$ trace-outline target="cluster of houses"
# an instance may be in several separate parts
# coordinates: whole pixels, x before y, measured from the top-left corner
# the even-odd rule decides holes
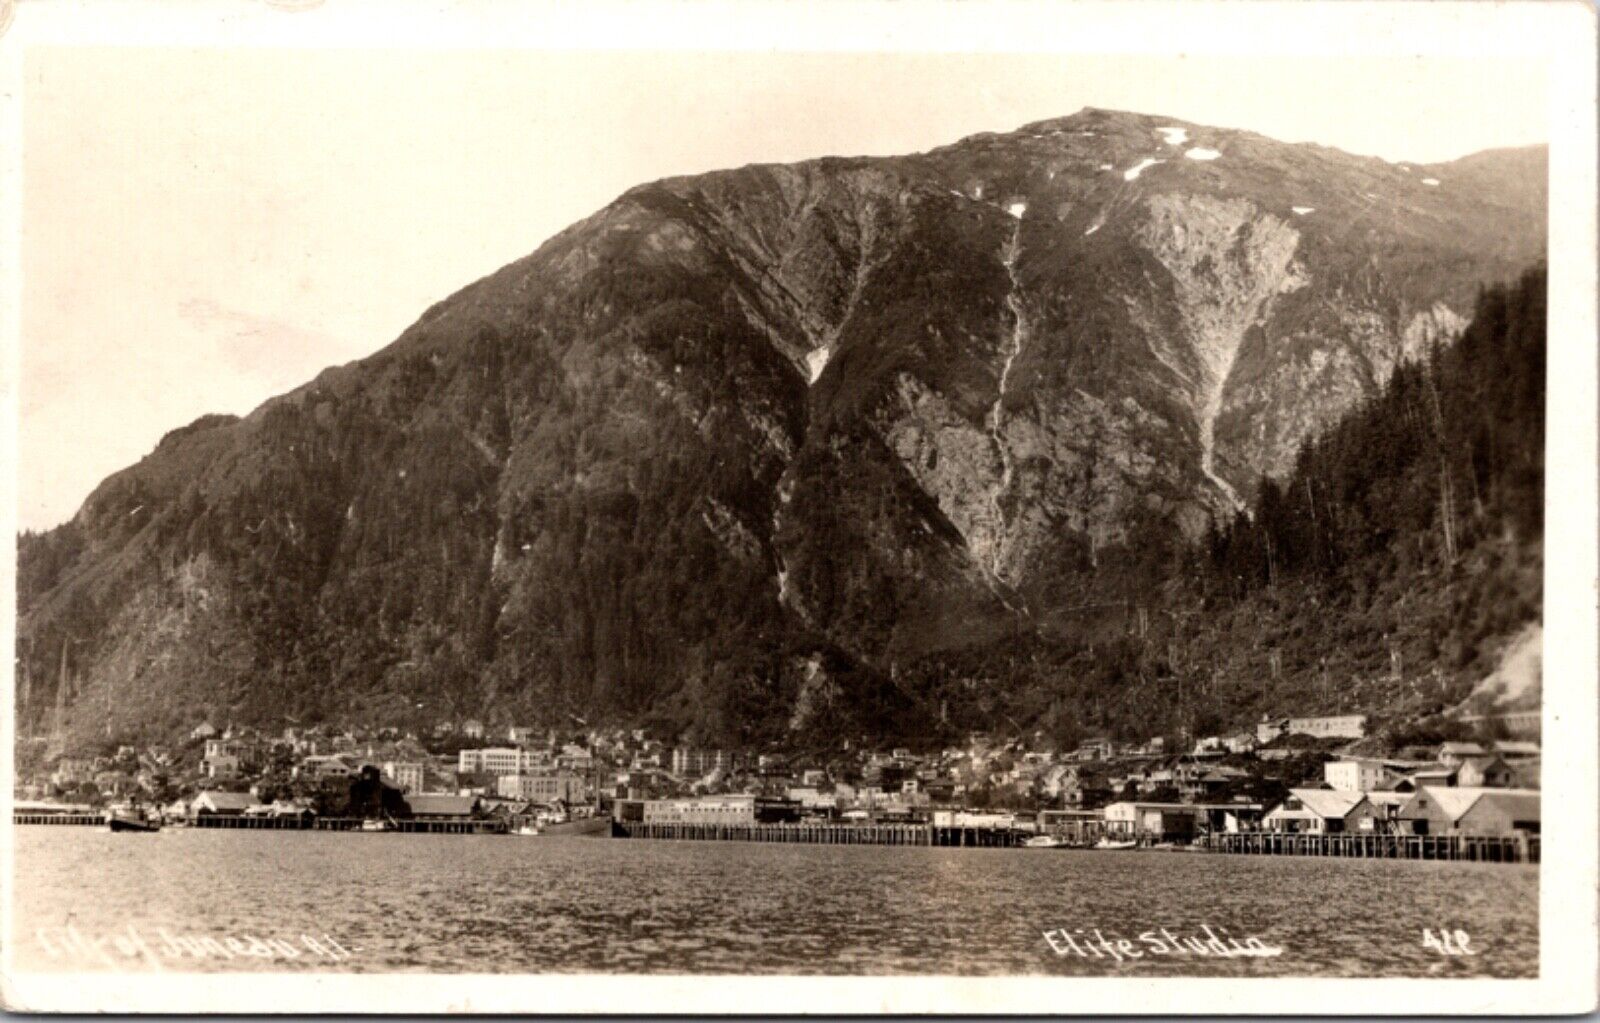
[[[662,742],[639,730],[556,732],[517,725],[493,730],[474,720],[422,738],[389,730],[286,729],[279,735],[202,724],[191,733],[185,753],[123,748],[114,758],[59,757],[49,774],[18,788],[23,798],[66,798],[93,784],[103,799],[134,797],[165,804],[169,815],[286,815],[310,812],[314,793],[346,786],[370,766],[420,816],[464,817],[544,806],[603,805],[640,820],[711,823],[785,820],[858,822],[1009,821],[1011,826],[1176,840],[1202,833],[1262,828],[1287,832],[1388,831],[1411,833],[1534,831],[1538,828],[1539,746],[1530,741],[1448,742],[1433,750],[1401,750],[1392,757],[1363,753],[1367,719],[1358,715],[1264,719],[1252,730],[1176,742],[1159,736],[1133,743],[1092,736],[1068,750],[1041,749],[1023,739],[970,735],[964,744],[935,751],[849,749],[827,755],[741,754],[726,750]]]
[[[1297,788],[1263,820],[1269,830],[1312,833],[1375,832],[1416,835],[1443,834],[1490,835],[1540,831],[1540,747],[1534,742],[1505,740],[1484,745],[1476,742],[1444,742],[1430,758],[1422,760],[1343,755],[1325,763],[1323,788]]]

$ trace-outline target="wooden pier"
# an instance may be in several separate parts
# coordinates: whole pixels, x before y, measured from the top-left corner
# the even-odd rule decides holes
[[[614,823],[613,832],[616,837],[680,841],[740,841],[803,844],[974,847],[1006,847],[1019,845],[1025,836],[1009,829],[934,827],[924,824],[731,824],[647,823],[634,821]]]
[[[1521,834],[1505,836],[1373,834],[1368,833],[1302,834],[1266,831],[1211,834],[1198,843],[1208,851],[1229,854],[1464,861],[1473,862],[1540,863],[1540,839],[1538,835]]]
[[[103,826],[107,824],[105,814],[70,814],[14,812],[13,820],[15,825],[95,826]]]
[[[314,830],[321,831],[361,831],[364,822],[362,818],[343,817],[208,815],[197,816],[189,822],[191,827],[217,829]],[[389,829],[372,833],[479,834],[504,834],[507,830],[505,821],[498,819],[449,820],[406,819],[391,820]]]

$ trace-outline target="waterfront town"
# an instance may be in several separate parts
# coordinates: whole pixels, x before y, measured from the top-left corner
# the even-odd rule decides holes
[[[1093,736],[1070,750],[1032,748],[1025,739],[972,735],[964,745],[929,751],[842,748],[829,754],[751,754],[665,743],[640,730],[545,730],[469,720],[421,735],[393,730],[285,729],[280,735],[202,722],[178,748],[122,746],[108,755],[46,757],[41,743],[20,744],[15,816],[22,823],[93,819],[135,807],[166,824],[313,826],[314,820],[409,825],[400,830],[507,831],[521,827],[604,820],[607,834],[647,837],[838,841],[846,834],[899,844],[962,844],[1228,848],[1255,836],[1285,838],[1456,836],[1512,842],[1516,859],[1534,858],[1540,824],[1538,714],[1460,723],[1464,738],[1397,746],[1370,735],[1361,715],[1264,719],[1251,730],[1178,742],[1158,736],[1136,744]]]

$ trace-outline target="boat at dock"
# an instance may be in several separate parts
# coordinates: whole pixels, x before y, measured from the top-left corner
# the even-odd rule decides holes
[[[161,820],[138,807],[108,810],[106,814],[106,823],[111,832],[133,832],[148,833],[161,831]]]
[[[592,837],[609,835],[611,830],[611,816],[603,816],[576,817],[525,824],[513,833],[525,835],[532,834],[544,837]]]
[[[1137,849],[1139,843],[1135,840],[1115,840],[1108,838],[1102,838],[1093,848],[1097,850],[1108,851],[1125,851]]]
[[[1026,840],[1023,844],[1023,848],[1066,848],[1070,845],[1065,837],[1053,835],[1037,835]]]
[[[361,822],[360,830],[364,832],[382,832],[391,831],[395,829],[394,823],[388,819],[378,818],[368,818]]]

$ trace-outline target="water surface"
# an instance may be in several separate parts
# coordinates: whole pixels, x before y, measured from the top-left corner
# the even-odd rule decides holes
[[[742,843],[175,829],[152,835],[114,834],[94,828],[18,827],[15,953],[22,970],[101,969],[858,974],[1050,974],[1097,976],[1537,976],[1537,873],[1536,866],[1138,852],[781,845]],[[1252,938],[1282,954],[1265,957],[1201,955],[1182,941],[1212,935],[1230,952]],[[1448,955],[1424,944],[1424,930],[1465,933],[1471,955]],[[1113,947],[1143,950],[1142,957],[1093,956],[1087,947],[1097,931]]]

